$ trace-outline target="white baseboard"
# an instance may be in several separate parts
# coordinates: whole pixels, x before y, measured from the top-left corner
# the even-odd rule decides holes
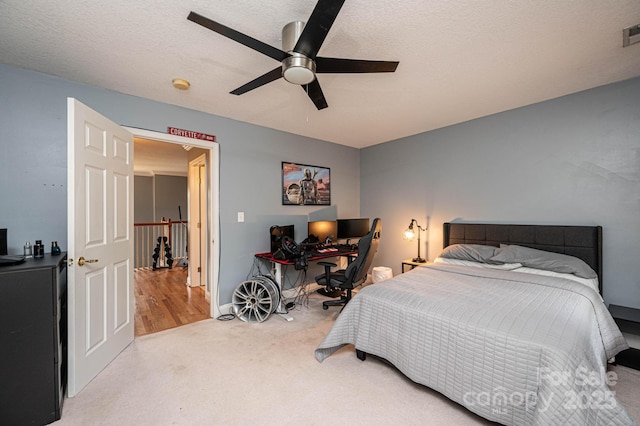
[[[283,290],[282,292],[282,296],[285,298],[292,298],[296,296],[297,294],[299,289],[297,288],[293,288],[291,289]]]
[[[232,303],[229,303],[219,306],[219,309],[222,315],[229,314],[233,314],[233,307]]]

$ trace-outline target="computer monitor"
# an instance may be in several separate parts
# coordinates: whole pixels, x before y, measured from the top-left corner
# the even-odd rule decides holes
[[[275,253],[280,247],[282,237],[287,236],[294,240],[294,225],[285,225],[283,226],[279,225],[275,225],[270,227],[270,247],[271,253]]]
[[[337,221],[314,221],[308,222],[308,234],[310,238],[312,235],[318,238],[318,242],[323,243],[330,237],[330,241],[335,241],[337,237]]]
[[[337,219],[337,239],[344,239],[359,238],[365,236],[369,232],[370,224],[369,218],[358,218],[354,219]]]

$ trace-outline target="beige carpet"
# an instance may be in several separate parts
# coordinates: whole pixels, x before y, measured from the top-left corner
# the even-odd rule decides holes
[[[333,424],[364,425],[468,425],[489,423],[430,389],[413,383],[388,364],[371,356],[364,363],[358,360],[351,346],[347,346],[320,364],[315,359],[313,353],[338,314],[338,309],[322,310],[321,301],[325,299],[318,295],[311,295],[308,307],[296,307],[290,314],[295,319],[289,323],[274,314],[264,323],[247,323],[239,320],[223,321],[212,319],[138,338],[76,397],[65,400],[61,419],[53,425],[319,425]],[[640,418],[640,411],[637,407],[640,393],[640,372],[615,366],[619,379],[614,391],[636,419]]]

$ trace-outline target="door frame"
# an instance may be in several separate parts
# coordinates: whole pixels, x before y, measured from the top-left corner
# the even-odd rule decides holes
[[[208,176],[207,193],[207,212],[206,225],[208,230],[207,255],[208,284],[211,285],[206,289],[211,293],[210,308],[210,314],[213,319],[221,315],[219,303],[219,294],[218,287],[220,258],[219,201],[219,180],[220,170],[219,145],[213,142],[189,138],[132,127],[122,126],[127,130],[132,133],[134,137],[183,145],[198,147],[209,151],[209,167],[207,167]]]

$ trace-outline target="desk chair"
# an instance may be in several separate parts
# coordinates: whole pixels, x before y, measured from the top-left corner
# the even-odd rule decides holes
[[[338,266],[334,263],[328,262],[318,262],[318,264],[324,266],[325,273],[315,277],[317,284],[325,286],[328,294],[335,289],[346,290],[346,295],[342,296],[339,300],[332,300],[323,302],[323,309],[327,310],[329,306],[338,306],[345,305],[351,300],[352,294],[352,290],[363,283],[370,268],[380,240],[382,227],[381,219],[375,218],[370,229],[369,233],[360,239],[358,245],[358,255],[345,269],[337,270],[332,272],[330,268]]]

